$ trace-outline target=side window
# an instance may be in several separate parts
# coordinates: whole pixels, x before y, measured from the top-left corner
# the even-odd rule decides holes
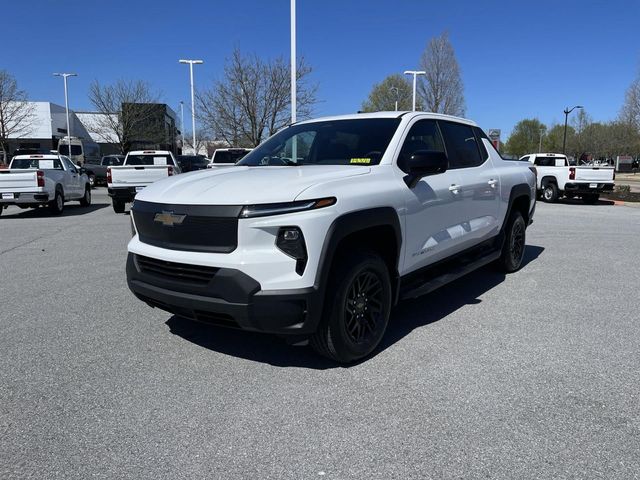
[[[62,161],[63,161],[65,168],[69,171],[73,173],[77,173],[77,171],[76,169],[73,165],[67,158],[68,157],[63,157]]]
[[[530,156],[525,156],[520,160],[528,162],[530,161]]]
[[[484,161],[481,156],[475,135],[471,126],[452,122],[439,121],[444,138],[448,154],[449,164],[451,168],[467,168],[481,165]]]
[[[408,161],[412,154],[418,151],[430,151],[445,152],[444,145],[437,124],[435,120],[420,120],[411,127],[404,142],[398,158],[397,164],[400,169],[408,174]]]

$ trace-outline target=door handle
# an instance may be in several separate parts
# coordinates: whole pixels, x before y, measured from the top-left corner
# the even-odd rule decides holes
[[[498,184],[498,180],[492,179],[491,179],[487,182],[493,189]]]
[[[450,186],[449,187],[449,191],[455,194],[458,194],[459,190],[459,185],[453,184]]]

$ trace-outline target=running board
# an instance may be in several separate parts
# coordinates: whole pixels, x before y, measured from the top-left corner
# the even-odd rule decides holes
[[[469,263],[456,266],[450,270],[438,276],[431,278],[419,286],[407,290],[400,295],[401,299],[409,299],[416,298],[431,292],[471,272],[499,259],[501,255],[500,250],[492,251],[481,257]]]

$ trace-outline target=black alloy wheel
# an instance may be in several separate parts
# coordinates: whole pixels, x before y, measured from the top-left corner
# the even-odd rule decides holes
[[[383,297],[382,293],[383,289],[381,281],[374,271],[363,271],[354,279],[349,288],[345,304],[345,321],[346,333],[350,340],[357,344],[362,344],[368,342],[375,333],[378,325],[382,321],[383,309]]]

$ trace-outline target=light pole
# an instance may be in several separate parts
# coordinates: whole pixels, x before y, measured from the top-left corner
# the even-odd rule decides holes
[[[575,109],[582,109],[583,107],[584,106],[577,105],[568,110],[568,107],[564,109],[565,119],[564,129],[563,144],[563,151],[562,153],[566,155],[566,141],[567,129],[568,115]],[[576,163],[577,165],[577,160]]]
[[[78,76],[74,73],[53,73],[53,75],[59,77],[63,77],[64,85],[65,104],[66,114],[67,136],[68,140],[69,156],[71,153],[71,138],[70,121],[69,112],[68,95],[67,78],[69,77]]]
[[[418,75],[426,75],[426,71],[420,71],[408,70],[404,72],[404,74],[409,75],[413,75],[413,96],[412,107],[412,111],[416,111],[416,79]]]
[[[395,87],[390,87],[389,91],[392,92],[396,91],[395,92],[396,99],[395,102],[395,111],[398,111],[398,106],[399,92],[399,88],[394,86]]]
[[[538,153],[540,153],[542,152],[541,147],[542,149],[542,139],[545,129],[544,127],[540,127],[539,132],[539,149]]]
[[[180,100],[181,125],[181,150],[183,149],[184,145],[184,102]]]
[[[296,67],[296,0],[291,0],[290,7],[290,29],[291,41],[290,39],[291,47],[291,80],[290,78],[291,86],[291,124],[295,123],[297,120],[297,89],[296,74],[297,76]]]
[[[191,103],[192,121],[192,135],[193,143],[194,155],[197,154],[196,149],[196,140],[195,117],[195,109],[194,90],[193,67],[194,64],[204,64],[203,60],[184,59],[180,59],[178,63],[189,64],[190,72]]]

